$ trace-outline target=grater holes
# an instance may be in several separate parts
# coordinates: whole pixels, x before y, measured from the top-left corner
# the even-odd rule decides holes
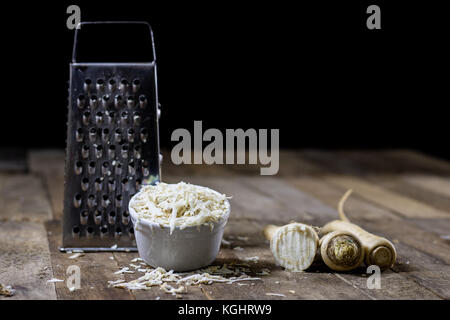
[[[107,95],[103,95],[102,100],[102,104],[105,108],[106,107],[109,105],[110,100],[110,96],[106,94]]]
[[[110,145],[108,148],[108,156],[111,160],[112,159],[115,157],[115,145]]]
[[[105,195],[102,195],[101,202],[102,207],[106,208],[108,207],[110,202],[109,199],[108,195],[107,194],[103,194]]]
[[[117,208],[123,207],[122,206],[123,202],[123,198],[122,195],[117,195],[115,199],[115,203]]]
[[[111,125],[114,121],[115,113],[113,111],[109,111],[108,114],[108,121]]]
[[[98,225],[101,223],[102,217],[102,212],[99,210],[95,210],[94,215],[94,222],[97,226]]]
[[[135,183],[136,191],[140,191],[139,190],[142,184],[142,180],[140,179],[136,179]]]
[[[121,163],[119,161],[116,166],[115,171],[116,175],[121,175],[122,173],[122,167],[123,167]]]
[[[128,159],[128,145],[124,144],[123,146],[122,144],[121,150],[121,154],[122,158],[126,159],[127,157]]]
[[[127,192],[129,189],[129,182],[128,178],[123,178],[121,182],[122,187],[122,191],[125,192]]]
[[[101,145],[97,145],[95,148],[95,153],[97,158],[101,158],[103,153],[103,146]]]
[[[135,175],[135,163],[133,160],[129,162],[128,165],[128,174],[132,176]]]
[[[95,120],[96,125],[101,125],[101,124],[103,120],[103,113],[100,111],[96,113]]]
[[[139,112],[134,112],[133,117],[133,122],[135,126],[139,126],[141,121],[141,116]]]
[[[74,195],[74,206],[75,208],[79,208],[80,207],[82,202],[82,198],[81,194],[78,193]]]
[[[130,219],[130,215],[128,211],[124,211],[122,214],[122,224],[127,225],[129,224]]]
[[[87,191],[89,186],[89,179],[85,177],[85,179],[84,177],[81,181],[81,188],[83,191]]]
[[[144,177],[148,176],[149,174],[149,166],[147,161],[143,161],[142,166],[142,173]]]
[[[81,231],[79,226],[74,226],[72,229],[72,236],[75,238],[79,238],[80,234],[80,230]]]
[[[127,111],[125,111],[121,113],[121,122],[123,125],[127,125],[128,121],[128,119],[129,115]]]
[[[94,187],[95,191],[99,192],[100,191],[102,190],[102,182],[101,178],[96,178],[94,182]]]
[[[90,118],[91,114],[90,111],[85,111],[82,116],[82,121],[84,125],[88,125],[90,122]]]
[[[111,178],[111,179],[108,180],[108,191],[111,192],[115,191],[116,184],[115,180]]]
[[[128,96],[127,99],[127,105],[129,108],[133,108],[135,104],[135,100],[133,96]]]
[[[104,128],[102,131],[102,140],[103,142],[107,142],[109,137],[109,134],[110,132],[108,128]]]
[[[86,92],[89,92],[91,88],[92,84],[92,80],[90,78],[86,78],[84,82],[83,87]]]
[[[91,194],[88,196],[87,203],[88,207],[91,208],[95,207],[96,206],[96,202],[95,195]]]
[[[89,174],[93,175],[94,174],[95,174],[96,163],[95,161],[91,161],[90,163],[89,161],[88,170]]]
[[[145,95],[140,95],[139,98],[139,104],[140,108],[145,108],[147,105],[147,99]]]
[[[138,79],[134,79],[132,82],[132,86],[133,92],[135,92],[139,91],[141,84],[140,80]]]
[[[88,226],[86,229],[86,237],[88,238],[92,238],[94,234],[94,228],[92,226]]]
[[[89,146],[87,145],[83,145],[82,149],[81,150],[81,154],[83,159],[87,159],[89,156]]]
[[[115,211],[111,211],[110,213],[109,211],[108,219],[108,223],[114,225],[115,223],[116,215]]]
[[[105,237],[108,233],[108,227],[106,226],[102,226],[100,229],[100,234],[101,238]]]
[[[89,131],[89,141],[91,142],[95,142],[97,138],[97,129],[95,128],[91,128]]]
[[[98,100],[96,95],[92,95],[90,98],[90,99],[89,103],[91,108],[93,108],[97,107],[98,103]]]
[[[135,145],[133,149],[134,156],[136,159],[140,159],[141,157],[141,146],[139,145]]]
[[[84,108],[86,103],[86,99],[85,95],[81,94],[80,94],[77,99],[77,104],[78,108],[82,109],[83,108]]]
[[[120,108],[121,107],[123,103],[123,99],[122,95],[116,95],[114,101],[114,105],[116,108]]]
[[[120,239],[120,238],[122,234],[122,229],[119,227],[118,226],[115,230],[115,237],[116,239]]]
[[[148,130],[146,128],[142,128],[140,132],[140,137],[143,143],[144,141],[144,144],[147,140],[148,136]]]
[[[103,162],[102,167],[102,174],[104,175],[108,174],[109,169],[109,165],[110,165],[108,161],[104,161],[106,162]]]
[[[80,175],[82,173],[83,169],[83,165],[82,161],[76,161],[75,164],[75,173],[76,175]]]
[[[116,87],[116,81],[114,79],[110,79],[108,82],[108,87],[110,91],[113,91]]]
[[[128,88],[129,84],[127,80],[126,79],[122,79],[120,82],[119,89],[122,91],[126,91]]]
[[[83,129],[81,128],[77,128],[75,132],[76,141],[78,142],[82,142],[84,137]]]
[[[128,129],[127,134],[127,138],[129,142],[134,142],[134,134],[135,132],[133,128],[129,128],[131,129]]]
[[[80,217],[80,222],[83,226],[84,225],[87,223],[88,219],[88,212],[87,210],[83,210],[82,212],[81,210]]]
[[[105,87],[105,83],[104,79],[100,78],[98,80],[97,78],[96,87],[97,91],[103,91]]]
[[[133,226],[132,228],[131,226],[128,230],[129,235],[131,239],[134,239],[135,238],[135,234]]]
[[[119,142],[122,138],[122,133],[121,129],[116,129],[114,135],[116,143],[117,142]]]

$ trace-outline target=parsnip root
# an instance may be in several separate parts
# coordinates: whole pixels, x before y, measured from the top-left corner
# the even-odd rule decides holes
[[[378,265],[382,270],[390,267],[396,262],[396,251],[394,245],[388,240],[382,237],[371,234],[355,224],[351,223],[345,214],[343,208],[345,202],[353,190],[348,190],[339,202],[338,209],[339,215],[341,220],[335,220],[325,225],[321,230],[321,234],[325,235],[335,231],[348,232],[356,237],[360,242],[364,250],[365,262],[368,265]]]
[[[266,239],[270,240],[270,248],[277,263],[289,271],[298,272],[307,269],[313,262],[317,252],[319,239],[315,230],[310,226],[299,223],[291,223],[284,226],[269,225],[265,227],[264,232]]]
[[[361,265],[364,259],[364,250],[360,241],[352,233],[345,231],[335,231],[327,234],[320,239],[320,252],[323,262],[331,269],[337,271],[348,271],[356,268]]]

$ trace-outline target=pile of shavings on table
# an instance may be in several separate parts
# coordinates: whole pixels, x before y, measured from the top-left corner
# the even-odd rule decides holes
[[[165,293],[176,295],[179,299],[181,294],[187,292],[187,287],[194,286],[202,284],[209,285],[213,283],[223,283],[232,284],[237,282],[262,280],[258,277],[252,277],[248,275],[251,271],[246,264],[239,265],[231,264],[229,265],[225,264],[221,266],[211,266],[198,270],[190,272],[176,273],[172,270],[168,271],[161,267],[153,268],[149,266],[139,258],[135,258],[131,262],[129,267],[125,267],[115,273],[118,274],[140,272],[145,274],[134,280],[127,282],[122,279],[114,281],[108,281],[109,287],[122,288],[132,290],[148,290],[155,286],[159,286]],[[266,275],[270,274],[270,270],[264,269],[256,275]],[[138,262],[139,265],[133,264]],[[131,270],[132,267],[135,271]]]

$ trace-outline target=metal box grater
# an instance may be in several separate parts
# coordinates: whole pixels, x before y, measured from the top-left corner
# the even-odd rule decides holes
[[[79,30],[75,30],[75,37],[72,62],[70,66],[68,125],[65,174],[63,237],[63,251],[80,249],[84,251],[136,251],[136,245],[133,228],[128,209],[128,201],[139,189],[142,184],[151,184],[160,180],[160,161],[158,121],[160,112],[157,93],[156,66],[152,30],[146,22],[82,22],[81,29],[85,34],[97,27],[114,27],[119,30],[127,26],[145,26],[151,42],[152,58],[147,62],[87,62],[78,60]],[[140,50],[137,43],[133,50]]]

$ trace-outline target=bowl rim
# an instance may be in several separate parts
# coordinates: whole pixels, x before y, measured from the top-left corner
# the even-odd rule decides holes
[[[134,221],[138,221],[142,225],[149,227],[157,227],[162,229],[165,228],[170,228],[170,225],[166,224],[161,224],[150,220],[146,218],[139,218],[137,213],[131,205],[135,198],[141,191],[140,191],[133,195],[128,204],[128,209],[134,226],[136,225]],[[214,227],[228,221],[228,219],[230,214],[231,208],[229,200],[225,199],[226,208],[226,212],[222,215],[220,219],[214,222],[213,223]],[[205,223],[204,224],[198,225],[188,226],[181,229],[180,226],[175,226],[174,230],[180,231],[193,229],[194,228],[199,228],[197,227],[209,224]],[[217,194],[223,195],[217,191],[210,188],[198,185],[194,186],[202,188],[213,192]]]

